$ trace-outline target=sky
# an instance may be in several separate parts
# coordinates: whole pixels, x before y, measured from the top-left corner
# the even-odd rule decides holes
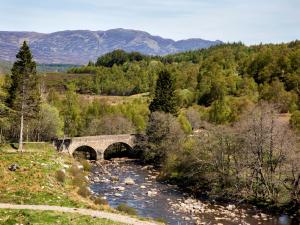
[[[225,42],[241,41],[246,44],[273,43],[286,42],[300,38],[300,0],[0,0],[0,31],[33,31],[47,33],[64,30],[105,30],[117,28],[133,29],[146,31],[152,34],[175,40],[193,38],[201,38],[211,40],[221,40]]]

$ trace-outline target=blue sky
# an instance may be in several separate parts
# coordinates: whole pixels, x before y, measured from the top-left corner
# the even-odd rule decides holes
[[[212,40],[218,39],[226,42],[241,41],[247,44],[287,42],[291,40],[300,39],[300,0],[0,0],[0,30],[27,31],[34,31],[46,33],[63,30],[76,30],[80,29],[99,30],[105,30],[115,28],[123,28],[143,30],[155,35],[173,39],[202,38]]]

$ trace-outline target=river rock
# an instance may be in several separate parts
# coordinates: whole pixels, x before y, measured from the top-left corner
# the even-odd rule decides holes
[[[157,192],[155,191],[148,191],[147,194],[149,197],[152,197],[157,195]]]
[[[95,177],[93,178],[94,182],[100,182],[100,181],[99,177]]]
[[[135,183],[133,179],[129,177],[127,177],[126,179],[125,177],[124,183],[127,185],[134,185]]]
[[[231,204],[226,207],[226,208],[231,211],[235,209],[236,207],[237,206]]]
[[[117,193],[113,194],[117,197],[121,197],[123,195],[119,193]]]
[[[141,189],[145,189],[147,187],[143,185],[140,186]]]
[[[111,181],[115,182],[118,181],[119,181],[119,177],[117,176],[111,176]]]
[[[125,187],[120,186],[115,188],[120,191],[124,191],[125,189]]]

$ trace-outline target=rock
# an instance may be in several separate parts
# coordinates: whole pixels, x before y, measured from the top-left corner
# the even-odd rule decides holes
[[[128,177],[126,179],[125,177],[124,183],[127,185],[131,185],[135,184],[134,180],[132,178]]]
[[[231,204],[226,207],[226,208],[231,211],[235,209],[236,207],[237,206]]]
[[[148,191],[147,194],[149,197],[156,196],[157,194],[157,192],[155,191]]]
[[[111,181],[115,182],[118,181],[119,181],[119,177],[117,176],[111,176]]]
[[[120,191],[124,191],[125,189],[125,187],[120,186],[115,188]]]
[[[100,181],[99,177],[94,177],[93,181],[94,179],[94,182],[100,182]]]
[[[77,165],[78,169],[83,170],[85,168],[81,165]]]
[[[17,171],[15,170],[20,169],[19,165],[15,163],[15,164],[10,165],[8,168],[10,171]]]
[[[123,195],[119,193],[117,193],[113,194],[117,197],[121,197]]]
[[[141,189],[145,189],[147,187],[143,185],[140,186]]]

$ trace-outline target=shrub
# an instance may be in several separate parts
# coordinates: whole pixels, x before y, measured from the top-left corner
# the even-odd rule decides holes
[[[62,170],[58,170],[56,173],[56,178],[59,182],[64,183],[66,178],[66,175],[64,171]]]
[[[99,197],[95,197],[94,200],[93,200],[96,205],[108,205],[109,204],[107,200]]]
[[[87,197],[91,195],[89,194],[91,194],[89,189],[85,186],[81,186],[78,191],[78,194],[81,195],[81,196],[86,198]]]
[[[78,167],[77,165],[72,165],[69,169],[69,171],[72,176],[76,176],[78,174],[82,172]]]
[[[123,203],[121,203],[116,209],[121,212],[123,212],[130,215],[136,215],[137,213],[135,209]]]
[[[87,184],[87,182],[84,176],[84,174],[80,173],[78,174],[77,175],[73,177],[72,181],[73,185],[80,187],[85,187]]]
[[[293,129],[298,130],[296,131],[300,132],[300,111],[298,110],[296,111],[294,111],[291,116],[290,123]]]

